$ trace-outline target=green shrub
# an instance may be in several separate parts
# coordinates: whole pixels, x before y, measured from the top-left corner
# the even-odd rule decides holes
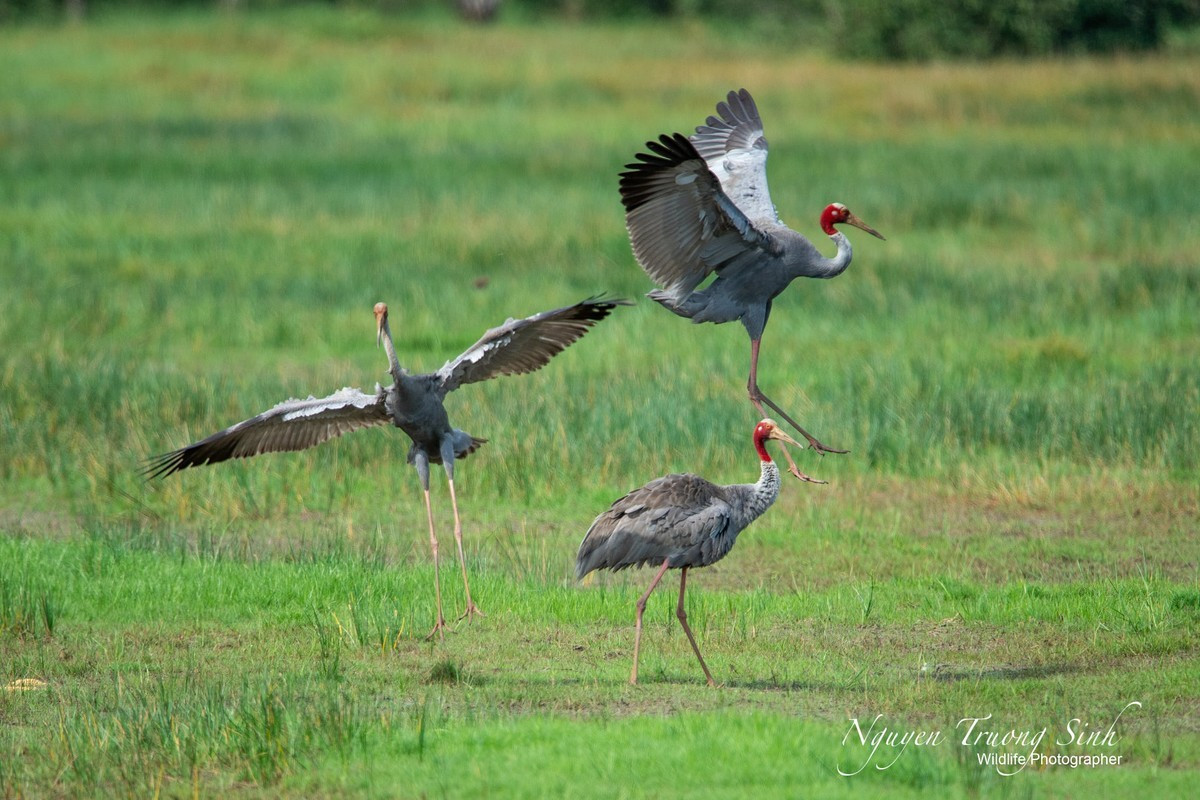
[[[1195,0],[965,0],[953,4],[928,0],[847,0],[831,10],[837,49],[846,56],[886,60],[917,60],[941,57],[980,58],[1009,55],[1033,55],[1066,52],[1101,52],[1147,50],[1160,46],[1168,24],[1195,23],[1200,17],[1200,3]]]
[[[591,20],[633,19],[650,17],[699,19],[714,25],[725,35],[803,47],[832,39],[835,52],[848,57],[881,60],[913,60],[1149,50],[1161,46],[1169,27],[1200,25],[1200,0],[896,0],[674,0],[500,0],[500,16],[531,20],[552,17]],[[162,10],[176,7],[264,9],[311,4],[395,14],[427,13],[434,9],[449,10],[457,0],[73,0],[0,0],[0,23],[32,18],[62,18],[73,4],[75,16],[124,7]]]

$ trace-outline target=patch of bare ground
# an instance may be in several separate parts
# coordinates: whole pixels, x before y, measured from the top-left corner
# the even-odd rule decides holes
[[[80,526],[75,515],[67,512],[34,510],[10,508],[0,508],[0,531],[12,536],[58,540],[68,539],[79,532]]]

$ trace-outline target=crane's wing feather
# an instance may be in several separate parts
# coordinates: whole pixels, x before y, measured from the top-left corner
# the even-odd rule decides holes
[[[698,126],[690,139],[709,168],[718,179],[725,193],[749,219],[757,224],[781,224],[769,194],[766,172],[768,146],[757,107],[749,92],[744,88],[736,92],[729,92],[727,99],[716,106],[719,117],[709,116],[704,125]]]
[[[733,514],[724,488],[692,474],[671,474],[655,480],[621,498],[596,518],[582,542],[577,556],[576,573],[578,578],[596,569],[606,568],[616,570],[639,565],[658,565],[670,558],[673,566],[701,566],[722,557],[729,548],[720,548],[719,543],[729,529]]]
[[[756,146],[766,150],[763,124],[755,103],[749,92],[744,88],[736,92],[729,92],[727,99],[716,106],[720,118],[710,115],[703,126],[697,126],[695,134],[690,137],[697,150],[705,160],[711,162],[720,160],[729,152],[749,149]]]
[[[608,316],[615,307],[630,304],[628,300],[589,298],[574,305],[544,312],[519,320],[510,319],[502,325],[488,330],[483,337],[459,356],[443,365],[436,373],[444,395],[462,385],[504,375],[514,375],[535,371],[584,335],[594,324]]]
[[[375,394],[367,394],[356,388],[344,388],[330,396],[322,398],[292,399],[279,404],[265,412],[180,449],[150,459],[144,472],[149,479],[163,477],[187,468],[272,452],[303,450],[357,429],[384,424],[392,420],[385,407],[386,391],[377,385]]]
[[[650,278],[679,298],[691,292],[713,271],[766,266],[782,255],[780,242],[749,219],[728,196],[692,143],[679,133],[646,143],[651,153],[637,153],[638,163],[627,164],[627,171],[620,174],[620,190],[626,213],[626,223],[636,259]]]

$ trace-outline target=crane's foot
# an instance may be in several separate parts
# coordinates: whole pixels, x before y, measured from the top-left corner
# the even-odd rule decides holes
[[[848,454],[849,450],[833,448],[825,445],[808,432],[772,400],[754,386],[748,387],[751,401],[762,414],[766,415],[761,403],[765,403],[806,439],[813,450],[821,456],[827,453],[842,454]]]
[[[794,476],[802,481],[816,484],[827,485],[829,481],[814,478],[800,471],[794,464],[789,464],[789,470]]]
[[[839,449],[826,446],[812,436],[805,434],[805,437],[814,451],[821,455],[828,453],[839,454],[846,454],[850,451],[846,449]]]
[[[438,620],[433,628],[425,638],[426,642],[430,640],[436,635],[438,636],[439,640],[444,641],[445,638],[444,633],[448,626],[444,618],[439,615]]]
[[[782,452],[787,462],[789,472],[802,481],[817,484],[826,484],[829,482],[822,480],[813,478],[802,472],[797,466],[786,444],[780,443]]]
[[[460,621],[464,619],[470,619],[472,616],[485,617],[486,615],[477,605],[468,600],[466,609],[458,619]]]

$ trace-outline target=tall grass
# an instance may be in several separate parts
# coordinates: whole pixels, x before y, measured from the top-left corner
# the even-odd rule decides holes
[[[19,577],[14,576],[10,579],[0,579],[0,635],[24,636],[53,635],[57,613],[57,604],[50,592],[27,576]]]
[[[8,481],[51,480],[60,496],[109,503],[142,491],[127,476],[138,459],[247,416],[285,397],[374,382],[385,374],[366,311],[379,298],[393,303],[404,361],[418,369],[434,369],[494,322],[601,291],[637,297],[648,285],[630,257],[614,195],[614,173],[652,133],[694,124],[728,83],[758,89],[774,145],[771,168],[776,202],[794,225],[812,231],[810,214],[829,198],[847,201],[892,237],[888,244],[862,242],[852,271],[830,284],[799,283],[779,300],[764,347],[764,385],[828,440],[853,449],[854,457],[820,464],[836,479],[872,472],[945,476],[991,449],[1098,470],[1112,463],[1188,476],[1197,467],[1194,231],[1187,213],[1197,154],[1177,102],[1189,85],[1177,66],[1153,59],[1124,63],[1107,74],[1085,61],[1075,71],[1095,81],[1050,94],[1043,86],[1071,73],[1058,65],[1003,68],[1028,89],[955,85],[936,68],[904,74],[896,97],[868,87],[890,84],[882,68],[854,67],[846,78],[823,63],[779,56],[740,68],[718,61],[669,92],[659,83],[631,92],[641,62],[568,28],[527,47],[519,28],[457,32],[454,47],[482,50],[512,68],[497,70],[441,53],[402,22],[379,20],[385,35],[325,39],[310,59],[312,27],[283,29],[260,62],[247,55],[265,44],[269,22],[254,16],[239,23],[174,21],[153,38],[117,24],[38,40],[28,30],[9,33],[14,68],[34,48],[48,57],[26,80],[11,79],[4,134],[9,144],[4,267],[14,289],[3,303],[5,443],[0,472]],[[467,389],[451,403],[457,424],[494,441],[480,456],[473,491],[545,503],[562,483],[626,484],[650,454],[678,447],[688,469],[723,470],[751,415],[741,395],[748,347],[737,326],[693,327],[652,307],[622,312],[541,375]],[[374,444],[337,444],[352,466],[394,456],[404,443]],[[849,107],[890,135],[833,136]],[[174,43],[196,39],[234,59],[174,58]],[[106,30],[130,42],[120,59],[108,55]],[[1143,141],[1127,138],[1130,107],[1139,108]],[[1063,108],[1087,142],[1060,135]],[[823,131],[811,126],[828,109],[835,118]],[[705,48],[703,33],[675,47]],[[792,71],[813,75],[796,86]]]

